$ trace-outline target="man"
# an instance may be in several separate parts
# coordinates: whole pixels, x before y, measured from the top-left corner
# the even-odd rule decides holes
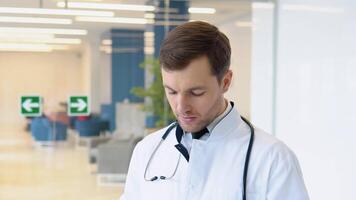
[[[228,90],[232,80],[233,72],[229,69],[231,50],[228,38],[214,26],[204,22],[189,22],[172,30],[162,44],[160,52],[160,60],[163,83],[168,101],[175,114],[178,123],[171,125],[148,136],[137,145],[132,156],[124,192],[121,200],[211,200],[235,200],[239,199],[258,200],[266,199],[271,200],[309,200],[297,159],[288,147],[279,140],[257,128],[253,129],[240,116],[235,105],[224,98],[224,93]],[[253,141],[249,158],[247,152],[251,138]],[[247,165],[246,179],[244,178],[246,159],[250,161]]]

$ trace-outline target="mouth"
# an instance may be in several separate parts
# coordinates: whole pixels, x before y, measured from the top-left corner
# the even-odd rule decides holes
[[[180,116],[179,119],[179,121],[183,122],[185,124],[190,124],[194,122],[197,118],[198,117],[192,116]]]

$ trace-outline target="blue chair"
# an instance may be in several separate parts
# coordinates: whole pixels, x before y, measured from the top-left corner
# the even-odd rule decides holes
[[[69,119],[69,127],[70,129],[74,129],[75,127],[75,123],[77,119],[76,120],[76,116],[70,116]]]
[[[43,117],[37,117],[32,119],[31,124],[31,131],[33,138],[37,141],[43,142],[48,141],[65,141],[67,138],[67,127],[65,124],[58,122],[53,122],[48,119],[49,118]]]
[[[93,116],[86,120],[76,120],[75,123],[75,128],[78,132],[80,137],[92,137],[99,136],[102,130],[102,122],[99,117],[95,117]]]
[[[115,129],[115,104],[102,104],[101,107],[100,117],[102,120],[103,121],[102,125],[103,130],[104,130],[108,131],[112,133]]]

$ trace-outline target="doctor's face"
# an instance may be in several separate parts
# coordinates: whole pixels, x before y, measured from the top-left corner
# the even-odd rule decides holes
[[[210,64],[206,55],[193,60],[187,67],[182,70],[175,70],[169,71],[162,68],[162,77],[166,95],[169,103],[181,127],[188,132],[197,132],[209,124],[218,116],[223,112],[226,106],[223,94],[227,91],[231,82],[232,73],[229,69],[219,84],[217,77],[212,74]]]

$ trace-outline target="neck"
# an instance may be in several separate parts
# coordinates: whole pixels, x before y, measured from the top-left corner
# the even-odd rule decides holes
[[[220,107],[219,111],[214,118],[215,119],[225,111],[228,105],[228,101],[224,98],[223,98],[219,106]]]
[[[215,117],[207,126],[207,127],[209,131],[210,133],[218,123],[224,118],[227,113],[225,114],[226,111],[229,105],[229,102],[225,99],[224,98],[223,103],[221,103],[220,109],[216,116]]]

